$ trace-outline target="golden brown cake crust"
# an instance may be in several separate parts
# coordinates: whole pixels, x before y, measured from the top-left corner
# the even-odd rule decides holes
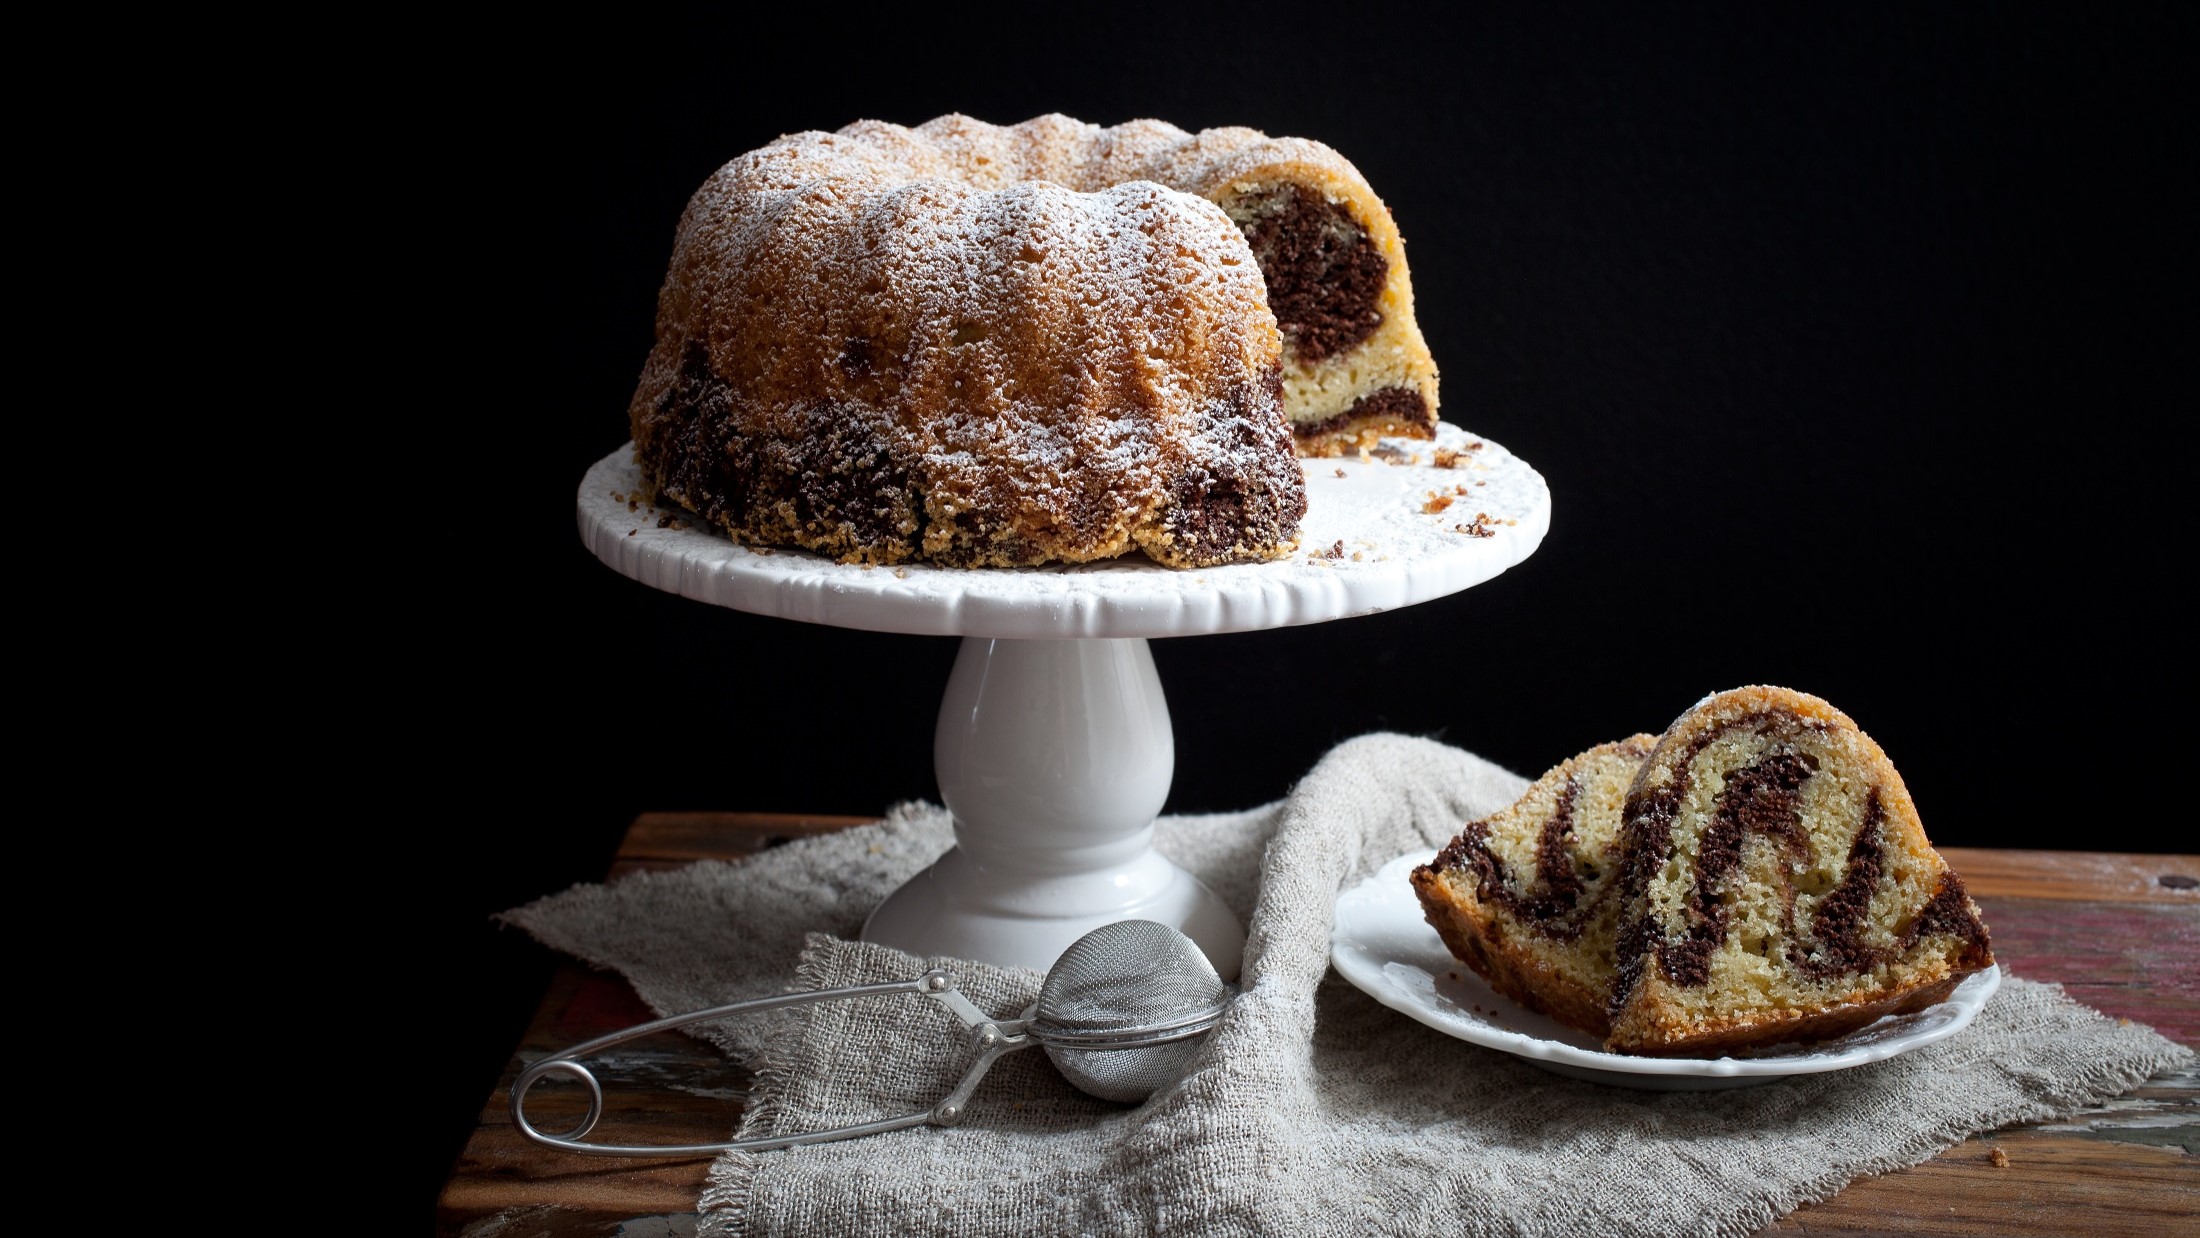
[[[1916,1012],[1946,1000],[1968,973],[1959,973],[1914,989],[1849,998],[1829,1008],[1795,1014],[1772,1023],[1760,1019],[1706,1024],[1656,1040],[1609,1048],[1632,1055],[1693,1058],[1737,1055],[1776,1044],[1805,1044],[1845,1035],[1886,1016]]]

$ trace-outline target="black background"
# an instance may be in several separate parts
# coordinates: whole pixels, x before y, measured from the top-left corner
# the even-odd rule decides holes
[[[434,1001],[453,1029],[434,1054],[439,1140],[422,1165],[439,1182],[549,972],[548,952],[487,924],[490,913],[599,875],[628,819],[646,808],[872,813],[901,798],[932,797],[931,724],[956,642],[819,628],[722,611],[654,592],[599,567],[574,536],[572,494],[587,465],[620,445],[676,220],[688,194],[719,164],[782,133],[875,117],[911,125],[951,110],[1006,124],[1052,110],[1104,124],[1153,115],[1192,129],[1233,123],[1326,141],[1351,158],[1390,205],[1407,240],[1421,323],[1442,371],[1443,416],[1512,447],[1549,478],[1556,515],[1541,551],[1494,583],[1400,612],[1309,628],[1154,642],[1179,745],[1171,811],[1240,808],[1276,798],[1334,741],[1379,728],[1436,736],[1531,775],[1583,747],[1663,724],[1709,689],[1771,681],[1827,696],[1882,741],[1941,844],[2191,850],[2190,827],[2149,788],[2170,736],[2131,725],[2182,699],[2189,623],[2169,585],[2191,567],[2180,424],[2192,414],[2190,129],[2188,31],[2103,8],[2059,18],[1986,11],[1803,18],[1747,12],[1399,18],[1348,5],[1295,28],[1168,13],[993,17],[962,4],[881,24],[824,8],[802,29],[764,30],[734,16],[501,32],[482,42],[431,142],[451,157],[414,204],[449,253],[422,313],[448,329],[452,486],[483,480],[500,564],[450,584],[438,786],[427,936]]]

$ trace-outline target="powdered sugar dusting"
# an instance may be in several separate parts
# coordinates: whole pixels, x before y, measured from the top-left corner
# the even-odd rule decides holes
[[[593,466],[580,488],[579,513],[582,536],[599,558],[631,579],[692,598],[755,613],[871,630],[1016,638],[1152,637],[1250,630],[1319,622],[1427,601],[1483,582],[1529,556],[1549,528],[1551,498],[1542,476],[1500,445],[1445,423],[1434,446],[1459,453],[1453,467],[1352,459],[1304,460],[1309,501],[1297,552],[1275,562],[1171,570],[1138,555],[1099,562],[1034,568],[953,568],[910,562],[892,572],[839,563],[805,551],[752,551],[707,528],[658,528],[637,520],[622,499],[642,484],[631,450],[624,447]],[[1465,486],[1471,494],[1437,515],[1426,512],[1428,491]],[[1398,459],[1432,458],[1427,441],[1387,441]],[[1456,531],[1479,514],[1488,517],[1486,538]]]
[[[1352,166],[1322,144],[1229,127],[1193,134],[1156,120],[1104,128],[1054,114],[1004,128],[952,114],[911,129],[875,121],[787,136],[722,166],[689,202],[659,303],[657,340],[630,407],[632,430],[657,493],[760,544],[799,545],[862,561],[1003,564],[1101,559],[1137,549],[1179,566],[1272,556],[1288,539],[1303,491],[1278,403],[1284,355],[1262,275],[1238,227],[1212,199],[1242,176],[1285,165],[1360,186]]]

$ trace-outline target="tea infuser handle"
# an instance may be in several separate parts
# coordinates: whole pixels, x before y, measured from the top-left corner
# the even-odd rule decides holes
[[[960,1119],[969,1095],[999,1056],[1036,1043],[1023,1034],[1028,1020],[996,1020],[988,1018],[954,988],[952,972],[935,968],[911,980],[796,992],[730,1003],[644,1023],[588,1041],[534,1063],[519,1075],[511,1089],[508,1108],[514,1127],[531,1141],[560,1150],[590,1155],[629,1157],[691,1157],[731,1150],[764,1151],[890,1131],[931,1122],[949,1124]],[[647,1035],[739,1014],[837,1000],[911,992],[940,1001],[966,1023],[980,1055],[950,1095],[928,1110],[874,1121],[788,1136],[691,1145],[612,1145],[581,1142],[602,1117],[603,1093],[599,1081],[578,1059]],[[539,1131],[524,1115],[524,1099],[534,1084],[549,1074],[563,1074],[579,1080],[588,1091],[587,1113],[576,1126],[556,1134]]]

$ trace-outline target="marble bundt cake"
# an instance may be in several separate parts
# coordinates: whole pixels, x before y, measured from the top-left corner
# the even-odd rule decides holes
[[[1495,989],[1527,1007],[1599,1036],[1605,1033],[1620,907],[1616,897],[1621,811],[1628,788],[1657,741],[1643,734],[1584,752],[1544,774],[1515,805],[1470,825],[1433,861],[1410,875],[1426,916],[1454,955],[1469,965]]]
[[[1874,742],[1824,700],[1782,688],[1748,687],[1714,695],[1686,712],[1648,749],[1642,736],[1592,750],[1547,773],[1513,808],[1467,828],[1435,861],[1412,874],[1426,914],[1452,951],[1508,997],[1597,1036],[1615,1053],[1706,1056],[1842,1035],[1884,1015],[1920,1009],[1944,999],[1962,978],[1993,964],[1988,934],[1960,879],[1931,847],[1899,774]],[[1612,788],[1632,777],[1616,808]]]
[[[1676,719],[1645,763],[1625,802],[1620,876],[1623,916],[1609,1008],[1611,1048],[1628,1053],[1705,1056],[1761,1044],[1838,1036],[1887,1014],[1919,1009],[1944,999],[1963,977],[1994,964],[1988,934],[1962,882],[1931,846],[1901,777],[1880,748],[1845,715],[1819,698],[1781,688],[1752,686],[1712,695]]]
[[[696,192],[682,219],[658,309],[657,338],[629,410],[639,461],[657,493],[752,543],[802,546],[851,561],[1009,565],[1105,558],[1136,548],[1173,567],[1272,557],[1291,550],[1306,498],[1294,451],[1333,452],[1382,434],[1432,434],[1436,375],[1415,323],[1401,242],[1387,211],[1349,164],[1322,144],[1230,128],[1193,134],[1150,120],[1103,129],[1055,115],[1004,128],[950,115],[913,129],[875,122],[789,136],[726,164]]]

